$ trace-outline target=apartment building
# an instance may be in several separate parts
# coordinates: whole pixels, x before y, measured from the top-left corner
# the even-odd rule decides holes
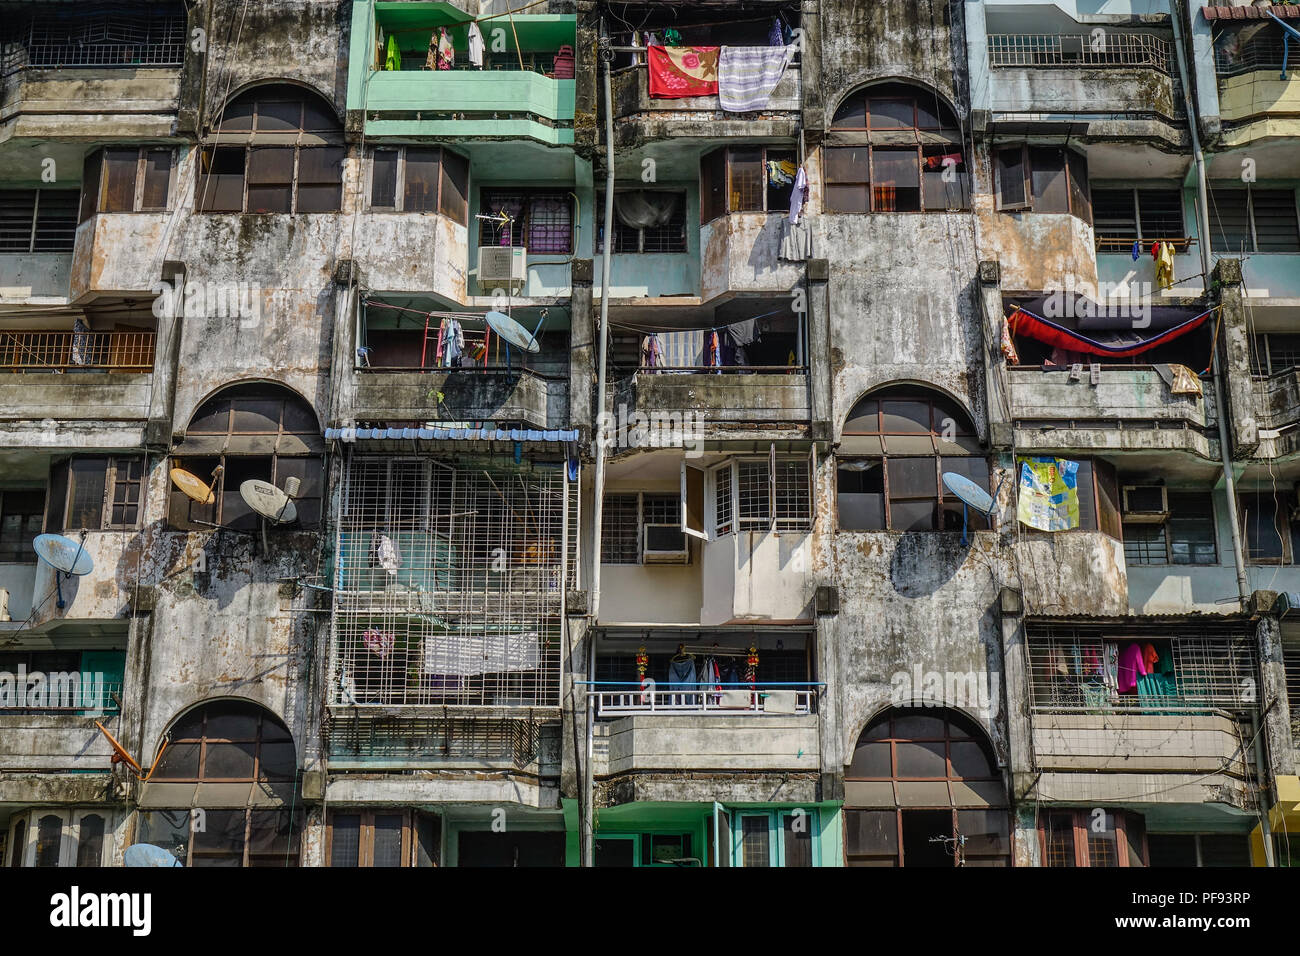
[[[0,693],[0,862],[20,866],[122,866],[138,843],[164,848],[184,866],[1284,866],[1300,802],[1289,688],[1300,688],[1299,460],[1300,244],[1291,45],[1300,41],[1300,7],[1146,0],[1083,2],[771,0],[218,0],[0,3]]]

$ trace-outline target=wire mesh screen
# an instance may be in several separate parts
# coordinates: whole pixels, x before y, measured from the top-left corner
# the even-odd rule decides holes
[[[521,768],[537,761],[542,749],[542,725],[528,717],[495,719],[468,717],[370,717],[348,710],[336,711],[331,716],[328,726],[329,751],[332,759],[342,762],[348,759],[421,761],[426,760],[492,760],[507,761]]]
[[[1171,64],[1171,41],[1155,34],[1129,34],[1099,30],[1092,34],[991,34],[988,39],[989,64],[993,67],[1025,66],[1046,67],[1086,66],[1091,67],[1147,67],[1169,72]]]
[[[0,30],[0,44],[3,48],[5,72],[22,67],[141,66],[181,66],[184,57],[186,18],[184,7],[179,3],[161,3],[132,9],[107,5],[94,5],[78,9],[13,16]]]
[[[422,458],[355,457],[347,463],[336,551],[330,702],[335,705],[365,707],[558,707],[563,593],[577,560],[577,508],[560,468],[483,468]]]
[[[1244,714],[1257,707],[1258,691],[1257,663],[1253,635],[1212,635],[1185,637],[1161,637],[1150,635],[1104,637],[1090,635],[1032,638],[1028,641],[1031,705],[1043,712],[1105,712],[1180,713],[1220,710]]]

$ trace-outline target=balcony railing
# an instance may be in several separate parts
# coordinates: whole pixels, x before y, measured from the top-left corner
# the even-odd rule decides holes
[[[1219,77],[1235,76],[1264,70],[1281,72],[1283,68],[1284,45],[1282,36],[1274,37],[1258,36],[1243,46],[1220,44],[1215,51],[1215,62],[1216,72]]]
[[[149,372],[153,369],[156,335],[154,331],[64,332],[13,330],[0,330],[0,372],[62,372],[70,370],[97,369],[127,372]]]
[[[38,703],[30,686],[23,689],[22,697],[14,705],[0,707],[0,715],[55,715],[78,714],[89,716],[118,714],[124,686],[121,682],[95,682],[91,674],[74,673],[70,674],[55,673],[47,676],[45,685]]]
[[[806,715],[814,713],[817,689],[823,685],[815,683],[760,683],[755,685],[728,683],[676,683],[669,685],[650,685],[645,689],[638,683],[614,682],[587,682],[588,696],[599,717],[616,717],[640,715],[701,715],[747,717],[770,715]]]
[[[1032,67],[1055,68],[1083,67],[1148,68],[1171,72],[1171,41],[1153,34],[1135,34],[1100,32],[1094,35],[1080,34],[990,34],[988,40],[989,63],[991,67]]]

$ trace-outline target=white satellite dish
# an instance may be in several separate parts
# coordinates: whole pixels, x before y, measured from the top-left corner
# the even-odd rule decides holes
[[[291,499],[285,492],[268,482],[251,478],[240,485],[240,495],[252,510],[264,518],[276,524],[290,524],[297,519],[296,509]]]
[[[66,605],[61,593],[61,582],[63,577],[84,576],[91,573],[95,567],[92,556],[84,550],[84,542],[75,542],[58,534],[41,534],[34,539],[33,547],[39,557],[55,570],[57,598],[57,607],[62,610]]]
[[[540,346],[533,333],[529,333],[526,329],[512,318],[503,313],[495,311],[488,311],[485,316],[485,321],[492,330],[507,343],[530,353],[536,353],[540,351]]]

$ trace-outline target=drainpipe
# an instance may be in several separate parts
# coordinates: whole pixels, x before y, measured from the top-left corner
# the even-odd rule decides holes
[[[588,660],[589,680],[594,678],[594,629],[599,620],[602,548],[602,518],[606,460],[605,443],[598,427],[596,436],[592,574]],[[607,233],[613,221],[615,175],[614,160],[611,64],[612,56],[609,39],[602,19],[598,50],[603,63],[603,90],[605,110],[606,179],[604,221]],[[586,700],[586,761],[584,769],[582,864],[588,867],[594,866],[594,782],[593,778],[594,714],[591,697]],[[607,383],[608,319],[610,288],[612,242],[608,234],[604,242],[599,335],[596,422],[604,415]]]
[[[1203,272],[1203,282],[1208,288],[1211,272],[1211,255],[1207,189],[1204,156],[1199,137],[1198,118],[1190,84],[1183,14],[1187,7],[1181,0],[1174,0],[1171,9],[1176,56],[1184,97],[1197,174],[1199,246]],[[1220,446],[1235,568],[1240,600],[1243,608],[1247,605],[1250,595],[1240,531],[1231,462],[1224,395],[1224,380],[1216,341],[1212,346],[1212,372],[1214,379]],[[1252,709],[1251,730],[1254,741],[1256,772],[1262,789],[1268,779],[1259,732],[1259,716]],[[1260,816],[1261,833],[1267,867],[1276,867],[1268,807]]]
[[[1185,4],[1176,1],[1171,9],[1177,63],[1184,96],[1197,174],[1199,247],[1204,281],[1207,288],[1212,269],[1205,162],[1199,136],[1197,114],[1189,80],[1182,15]],[[1216,409],[1228,515],[1239,596],[1242,606],[1247,605],[1250,595],[1240,531],[1224,399],[1224,380],[1216,341],[1213,345],[1211,367],[1214,380]]]

